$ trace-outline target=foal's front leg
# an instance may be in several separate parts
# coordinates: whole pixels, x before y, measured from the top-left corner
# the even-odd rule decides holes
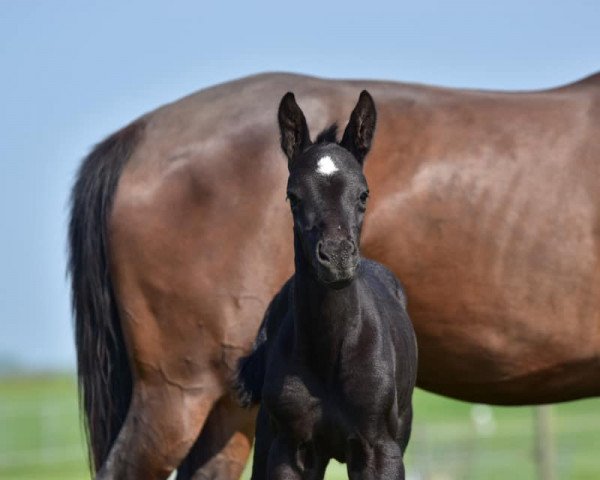
[[[301,480],[302,478],[300,467],[297,463],[297,448],[287,439],[279,435],[273,441],[269,452],[268,463],[268,472],[267,476],[268,480]]]
[[[266,480],[267,478],[268,459],[273,437],[269,423],[268,415],[263,405],[261,405],[257,416],[256,425],[256,432],[254,448],[254,453],[251,480]]]
[[[347,467],[350,480],[405,480],[405,472],[402,453],[400,446],[392,440],[389,440],[378,444],[370,445],[357,441],[351,441],[349,447]]]
[[[275,439],[271,445],[268,463],[268,473],[267,478],[270,480],[322,480],[327,466],[327,459],[317,455],[312,445],[305,448],[299,446],[283,436],[279,435]]]

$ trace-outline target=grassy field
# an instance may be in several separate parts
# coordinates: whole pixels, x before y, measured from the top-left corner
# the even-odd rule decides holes
[[[450,400],[419,391],[415,395],[415,419],[412,438],[407,457],[409,478],[422,480],[479,479],[536,479],[535,470],[533,434],[533,408],[505,408],[478,406]],[[0,380],[0,479],[23,480],[28,479],[71,480],[88,478],[82,432],[79,425],[75,385],[72,378],[63,376],[15,378]],[[553,406],[558,479],[597,480],[600,476],[600,398]],[[331,480],[346,478],[343,466],[331,464],[326,477]]]

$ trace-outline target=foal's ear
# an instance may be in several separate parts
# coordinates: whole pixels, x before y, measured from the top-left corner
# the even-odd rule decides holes
[[[311,144],[307,123],[304,114],[296,102],[293,92],[287,92],[280,102],[278,114],[278,119],[281,135],[281,146],[288,159],[288,167],[294,158],[298,156],[303,150]]]
[[[370,149],[376,123],[376,110],[374,102],[370,94],[364,89],[360,95],[359,99],[352,113],[348,124],[344,132],[340,145],[350,151],[362,165],[367,154]]]

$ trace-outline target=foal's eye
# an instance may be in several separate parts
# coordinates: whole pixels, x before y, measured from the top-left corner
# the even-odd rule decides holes
[[[369,192],[368,191],[364,191],[364,192],[360,194],[359,198],[361,203],[365,205],[369,196]]]
[[[297,209],[301,202],[301,201],[298,196],[292,193],[288,192],[287,195],[287,199],[290,203],[290,205],[292,209],[293,210]]]

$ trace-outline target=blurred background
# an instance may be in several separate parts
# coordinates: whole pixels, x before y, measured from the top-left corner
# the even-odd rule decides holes
[[[5,1],[0,2],[0,212],[3,228],[0,240],[0,447],[0,479],[86,479],[86,465],[74,383],[74,354],[68,284],[65,275],[68,196],[79,161],[96,142],[141,114],[204,87],[257,72],[288,71],[327,77],[387,79],[458,87],[513,90],[546,88],[573,81],[600,69],[600,1],[413,1],[273,2],[145,2]],[[411,479],[536,478],[535,411],[531,408],[499,408],[461,403],[418,391],[414,432],[408,460]],[[600,400],[587,400],[553,407],[551,424],[558,479],[600,479]],[[339,478],[333,466],[329,478]]]

